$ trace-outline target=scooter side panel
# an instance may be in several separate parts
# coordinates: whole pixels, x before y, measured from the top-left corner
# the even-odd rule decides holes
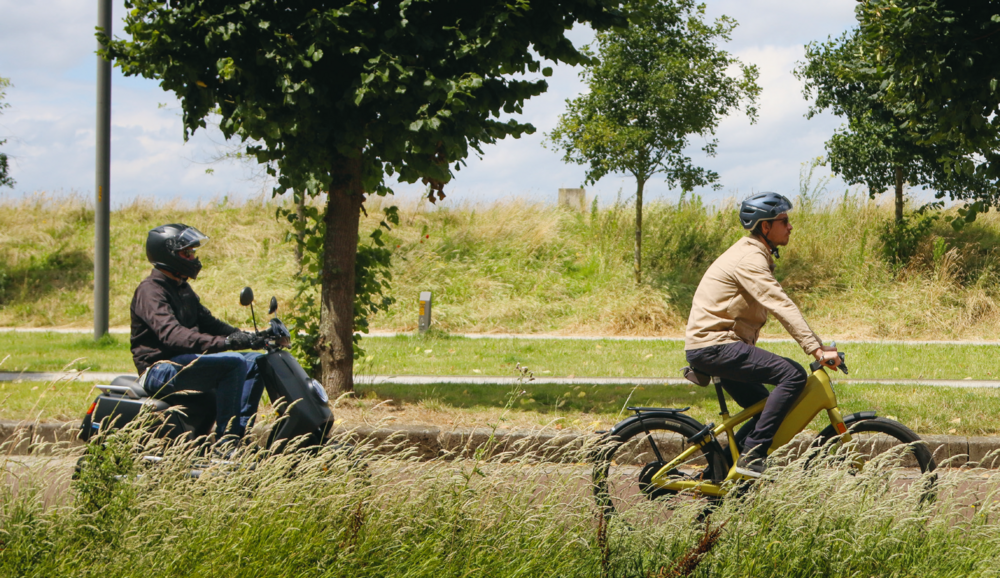
[[[265,382],[265,386],[272,403],[282,399],[285,405],[277,408],[283,419],[276,425],[277,429],[271,437],[271,441],[285,440],[308,434],[321,433],[333,420],[333,415],[327,403],[321,400],[311,385],[312,380],[305,372],[299,363],[286,351],[274,351],[261,358],[262,372]]]

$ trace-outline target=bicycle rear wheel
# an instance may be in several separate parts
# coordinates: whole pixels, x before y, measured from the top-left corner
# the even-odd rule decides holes
[[[692,445],[686,440],[699,432],[691,425],[682,421],[661,417],[644,417],[642,421],[631,424],[607,439],[597,452],[593,472],[594,491],[597,504],[606,517],[635,503],[646,500],[677,497],[677,492],[653,487],[650,483],[652,476]],[[692,480],[718,483],[725,479],[731,466],[728,456],[720,445],[713,441],[699,449],[687,460],[670,472],[672,480]]]
[[[905,451],[899,454],[899,467],[919,468],[922,473],[933,471],[937,466],[929,450],[917,434],[901,423],[880,417],[875,418],[858,421],[847,427],[852,439],[848,448],[843,448],[840,442],[831,445],[831,450],[839,452],[845,449],[856,454],[863,460],[860,466],[869,460],[890,451],[899,451],[899,446],[906,446]],[[824,429],[816,438],[814,445],[827,447],[828,443],[840,435],[831,425]]]

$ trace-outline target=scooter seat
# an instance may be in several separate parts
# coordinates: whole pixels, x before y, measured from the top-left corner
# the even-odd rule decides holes
[[[143,387],[140,386],[138,382],[138,376],[122,375],[115,378],[111,383],[111,385],[116,386],[128,387],[138,398],[143,398],[150,397]]]

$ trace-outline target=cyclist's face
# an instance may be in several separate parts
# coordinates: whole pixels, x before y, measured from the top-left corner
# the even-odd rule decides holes
[[[789,221],[787,213],[782,213],[776,219],[766,222],[765,225],[770,224],[770,230],[765,232],[769,241],[776,246],[783,246],[787,245],[793,227]]]

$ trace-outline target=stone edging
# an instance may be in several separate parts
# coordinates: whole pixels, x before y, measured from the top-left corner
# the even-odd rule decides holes
[[[422,460],[452,457],[471,457],[477,449],[488,447],[492,456],[507,451],[512,456],[532,454],[536,459],[556,462],[569,460],[580,461],[578,450],[597,439],[594,435],[562,430],[528,430],[496,431],[493,443],[488,444],[493,431],[487,428],[445,429],[432,426],[399,425],[394,427],[361,426],[350,428],[338,428],[341,432],[372,445],[380,452],[404,451]],[[82,446],[83,442],[78,439],[79,422],[52,423],[0,421],[0,445],[2,452],[11,455],[26,454],[40,449],[33,445],[40,445],[43,452],[50,451],[45,448],[54,444],[64,447]],[[927,435],[923,438],[939,464],[947,460],[954,466],[973,465],[1000,469],[1000,437]],[[253,436],[259,440],[266,436],[267,427],[254,428]],[[796,442],[798,450],[804,449],[811,440],[804,437]]]

